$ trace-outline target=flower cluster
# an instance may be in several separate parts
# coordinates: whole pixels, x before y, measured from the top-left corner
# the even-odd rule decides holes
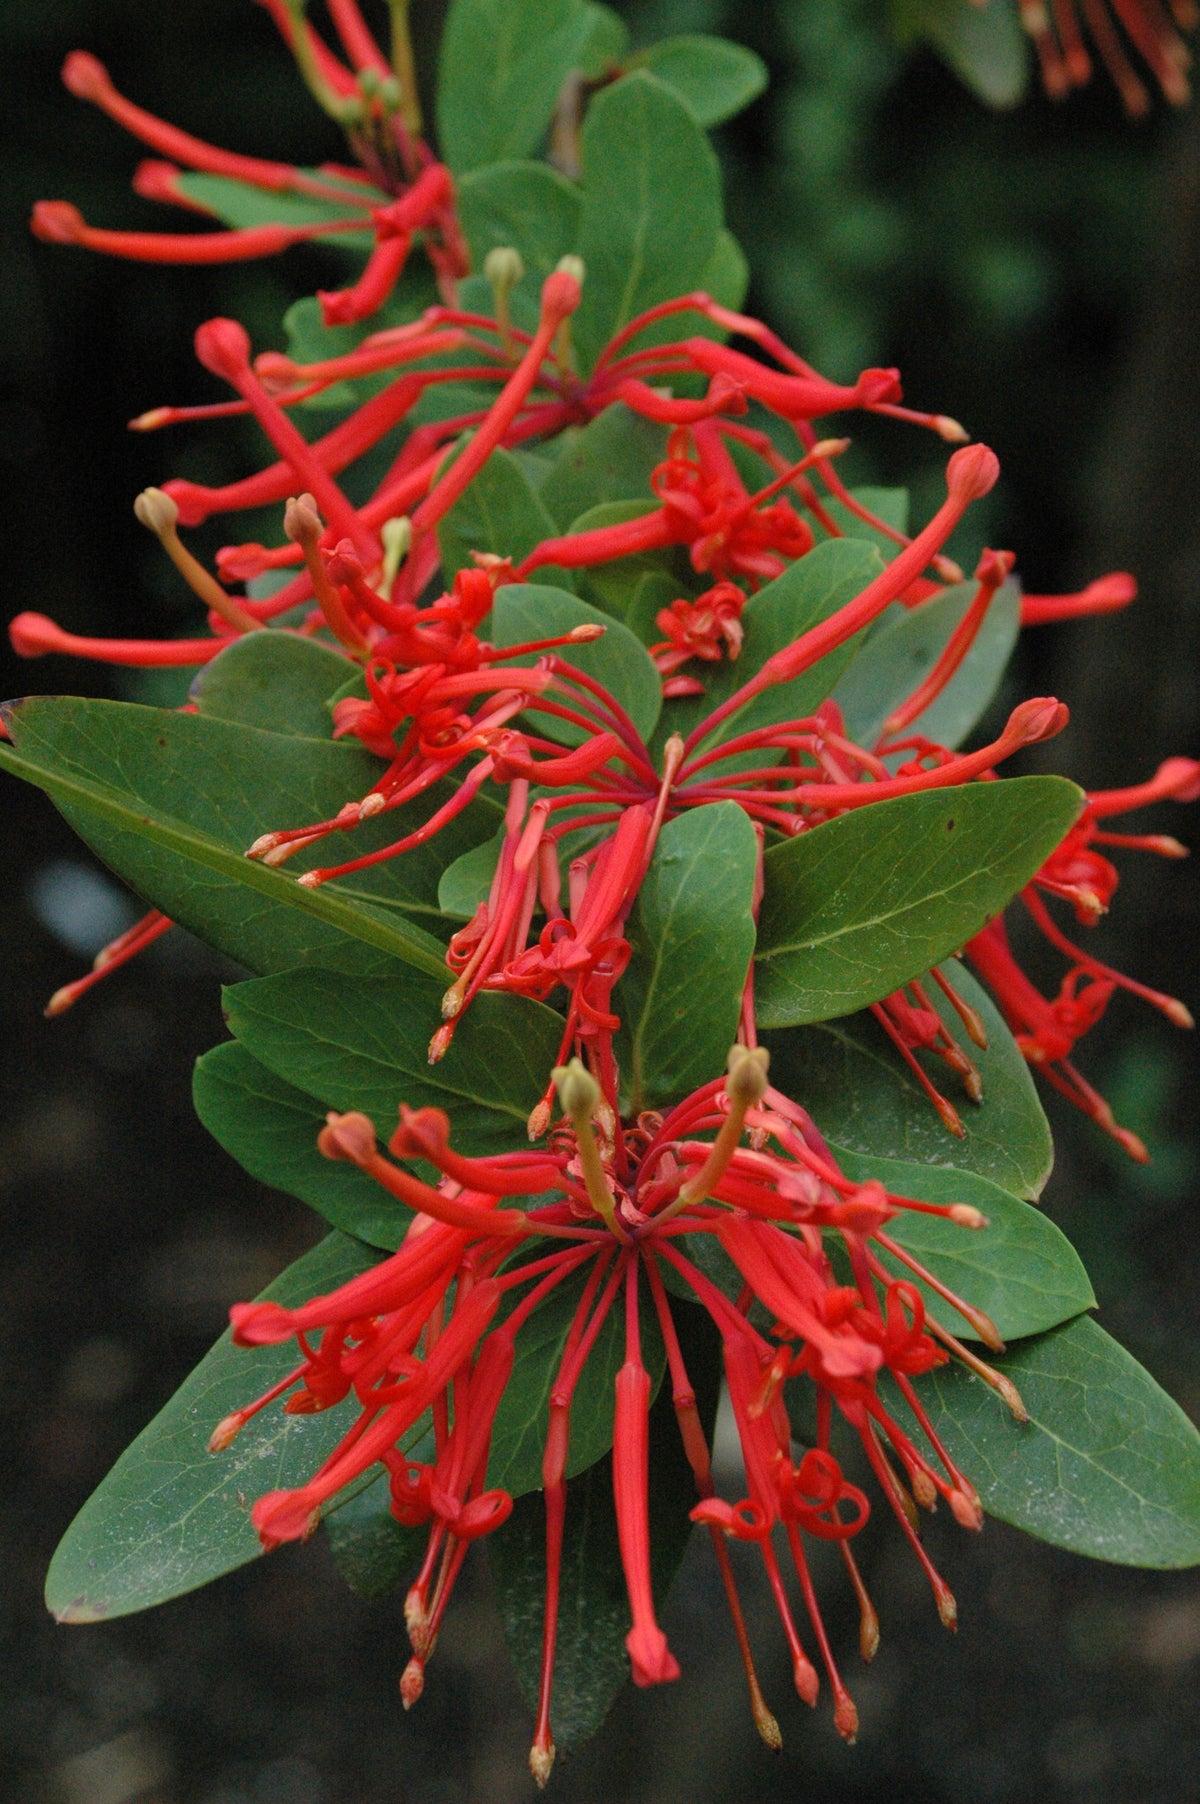
[[[171,237],[97,231],[60,201],[38,206],[35,231],[123,255],[191,262],[267,254],[303,238],[369,232],[372,247],[354,284],[319,298],[326,325],[361,325],[391,299],[416,243],[433,266],[441,302],[310,362],[254,348],[236,320],[210,319],[195,334],[198,361],[233,393],[218,404],[153,408],[135,427],[248,414],[271,448],[265,467],[219,488],[177,478],[140,495],[135,509],[207,612],[204,634],[168,642],[82,638],[29,611],[11,623],[16,651],[204,671],[244,641],[316,645],[345,679],[329,700],[331,734],[378,760],[370,786],[321,817],[271,821],[245,851],[255,877],[342,844],[350,855],[302,871],[291,899],[449,840],[486,809],[502,818],[483,895],[444,935],[446,989],[428,1027],[432,1068],[497,995],[552,1006],[558,1045],[529,1100],[526,1145],[480,1156],[458,1151],[446,1113],[395,1096],[400,1121],[381,1152],[374,1122],[357,1109],[330,1112],[317,1144],[410,1212],[399,1251],[323,1297],[234,1307],[238,1346],[298,1345],[295,1369],[216,1426],[218,1454],[269,1404],[303,1416],[351,1402],[354,1420],[305,1483],[258,1498],[251,1515],[264,1548],[306,1537],[345,1488],[382,1465],[396,1521],[429,1532],[405,1610],[412,1651],[400,1688],[414,1703],[470,1542],[502,1531],[514,1498],[488,1475],[494,1425],[528,1322],[567,1285],[578,1293],[541,1426],[547,1564],[533,1775],[548,1779],[573,1399],[609,1319],[624,1323],[611,1412],[613,1503],[631,1625],[625,1644],[638,1685],[677,1677],[650,1583],[648,1334],[661,1341],[679,1433],[722,1576],[760,1735],[780,1739],[756,1677],[727,1540],[756,1544],[789,1647],[798,1695],[815,1703],[819,1677],[797,1624],[797,1592],[846,1738],[858,1727],[816,1600],[807,1544],[833,1541],[860,1607],[862,1654],[873,1654],[879,1625],[851,1547],[872,1506],[851,1461],[896,1518],[951,1628],[955,1601],[921,1544],[917,1511],[943,1502],[966,1529],[981,1526],[980,1497],[945,1445],[913,1381],[954,1356],[1024,1415],[1017,1389],[926,1311],[944,1304],[987,1349],[1004,1350],[996,1325],[910,1252],[896,1225],[923,1212],[969,1233],[987,1225],[973,1205],[922,1200],[847,1174],[805,1108],[770,1082],[750,956],[733,992],[737,1030],[726,1073],[648,1109],[621,1082],[622,983],[637,952],[636,911],[667,827],[730,803],[754,852],[750,913],[759,923],[771,853],[825,826],[935,792],[994,784],[1006,759],[1061,732],[1068,710],[1052,696],[1021,701],[987,742],[965,752],[933,735],[938,711],[1005,606],[1026,626],[1108,611],[1133,601],[1133,580],[1115,573],[1070,596],[1015,595],[1012,553],[984,549],[969,584],[946,548],[972,506],[995,486],[999,460],[951,418],[905,406],[897,371],[870,368],[848,385],[824,379],[762,322],[698,289],[655,302],[620,323],[590,361],[573,342],[589,272],[565,254],[526,315],[513,301],[525,270],[516,247],[495,245],[483,264],[492,310],[461,303],[471,264],[450,174],[423,143],[400,0],[391,59],[384,59],[352,0],[328,0],[344,61],[311,29],[298,0],[265,0],[316,98],[345,128],[361,167],[305,171],[215,150],[125,101],[92,57],[70,57],[65,79],[164,157],[138,173],[138,192],[197,206],[179,166],[313,206],[308,221]],[[1172,758],[1145,784],[1089,795],[1066,836],[972,918],[958,946],[992,992],[1023,1056],[1138,1159],[1147,1156],[1071,1060],[1119,987],[1190,1026],[1184,1005],[1110,969],[1062,932],[1053,907],[1094,926],[1117,889],[1116,848],[1180,857],[1175,839],[1110,831],[1107,820],[1159,801],[1200,799],[1200,764]],[[473,484],[572,442],[604,419],[658,444],[637,504],[551,530],[530,478],[525,533],[509,522],[452,564],[445,535]],[[964,1136],[963,1115],[929,1075],[939,1059],[978,1105],[988,1026],[946,970],[907,966],[861,998],[951,1136]],[[861,411],[932,431],[949,446],[944,501],[911,536],[841,480],[847,440],[827,427]],[[538,576],[585,586],[641,558],[656,578],[632,648],[655,695],[652,728],[587,662],[618,622],[577,599],[564,629]],[[939,619],[948,601],[960,609],[873,728],[853,730],[829,672],[898,621]],[[719,1345],[746,1475],[743,1497],[717,1497],[704,1422],[671,1298],[701,1305]],[[753,640],[756,607],[831,543],[859,531],[888,553],[765,649]],[[1016,963],[1001,908],[1015,898],[1068,969],[1053,1000]],[[279,541],[227,543],[208,570],[179,531],[254,509],[275,510]],[[56,1014],[171,927],[157,907],[51,1001]],[[1081,77],[1067,0],[1036,31],[1047,69]],[[528,597],[535,629],[515,639],[498,628],[508,594]],[[333,428],[310,438],[305,403],[351,394]],[[1159,31],[1139,47],[1163,82],[1182,65]],[[1088,26],[1113,69],[1102,8]]]
[[[297,1339],[303,1359],[290,1375],[216,1427],[211,1445],[223,1451],[258,1410],[286,1393],[288,1411],[308,1414],[354,1396],[361,1414],[306,1485],[262,1496],[251,1513],[265,1547],[307,1536],[328,1501],[380,1460],[387,1468],[396,1520],[430,1527],[425,1557],[405,1601],[412,1655],[400,1685],[406,1707],[416,1702],[467,1547],[505,1522],[513,1499],[486,1484],[491,1431],[522,1327],[558,1284],[587,1274],[561,1360],[551,1382],[543,1464],[547,1559],[540,1699],[530,1766],[544,1785],[555,1757],[550,1722],[572,1400],[587,1358],[610,1311],[624,1312],[624,1360],[615,1380],[613,1493],[632,1624],[626,1642],[635,1682],[644,1686],[676,1678],[679,1670],[657,1621],[650,1578],[647,1448],[652,1379],[642,1359],[641,1316],[650,1309],[666,1349],[672,1399],[698,1498],[691,1517],[709,1528],[742,1653],[755,1722],[770,1746],[780,1732],[758,1686],[725,1536],[758,1546],[791,1653],[796,1691],[811,1705],[820,1683],[795,1621],[773,1539],[780,1528],[832,1692],[837,1729],[853,1741],[858,1719],[829,1645],[804,1552],[804,1537],[836,1542],[862,1611],[861,1649],[869,1659],[879,1638],[876,1616],[849,1546],[871,1507],[830,1447],[835,1415],[853,1430],[882,1494],[929,1580],[944,1624],[955,1627],[955,1600],[920,1544],[911,1500],[932,1509],[940,1497],[963,1526],[977,1530],[983,1519],[975,1489],[943,1449],[910,1380],[958,1354],[998,1389],[1020,1419],[1023,1407],[1013,1387],[929,1317],[913,1281],[892,1276],[883,1253],[947,1297],[988,1345],[1002,1345],[990,1321],[951,1293],[886,1231],[899,1212],[918,1208],[976,1229],[983,1218],[970,1206],[923,1204],[844,1178],[807,1113],[768,1083],[766,1051],[736,1044],[728,1071],[669,1110],[622,1123],[615,1102],[577,1058],[554,1072],[559,1113],[546,1149],[471,1159],[455,1153],[443,1112],[402,1108],[385,1157],[364,1114],[331,1114],[319,1142],[325,1157],[351,1162],[415,1212],[403,1246],[393,1257],[329,1295],[292,1309],[266,1301],[233,1309],[234,1338],[246,1347]],[[710,1453],[663,1280],[672,1280],[706,1309],[718,1334],[746,1471],[747,1496],[732,1502],[715,1496]],[[815,1388],[817,1443],[797,1454],[786,1404],[786,1383],[802,1377]],[[937,1453],[927,1458],[879,1394],[880,1375],[888,1373]],[[720,1248],[741,1282],[734,1299],[706,1275],[701,1242]],[[408,1458],[399,1443],[432,1410],[433,1450],[427,1461]],[[852,1281],[838,1282],[825,1237],[832,1232],[846,1251]],[[422,1160],[440,1174],[435,1188],[403,1168]]]

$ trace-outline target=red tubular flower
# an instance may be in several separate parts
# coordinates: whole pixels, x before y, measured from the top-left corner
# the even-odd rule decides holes
[[[1084,42],[1083,27],[1118,90],[1127,113],[1138,118],[1149,110],[1150,98],[1127,53],[1125,39],[1138,53],[1166,98],[1175,105],[1186,103],[1190,92],[1186,74],[1192,60],[1182,34],[1196,24],[1196,11],[1190,0],[1117,0],[1028,0],[1019,0],[1020,17],[1037,51],[1045,90],[1055,99],[1090,81],[1092,62]],[[1124,40],[1114,24],[1114,18],[1126,35]]]
[[[547,1572],[541,1692],[531,1765],[543,1784],[555,1757],[550,1724],[572,1397],[602,1324],[623,1294],[626,1352],[613,1392],[613,1501],[632,1624],[626,1641],[637,1684],[673,1680],[679,1670],[657,1620],[650,1580],[648,1493],[650,1375],[642,1358],[639,1289],[644,1274],[667,1349],[675,1410],[700,1497],[693,1514],[713,1535],[760,1733],[778,1746],[778,1728],[760,1693],[723,1536],[757,1542],[790,1647],[799,1695],[814,1703],[820,1681],[803,1645],[769,1531],[780,1524],[834,1697],[836,1727],[852,1739],[858,1718],[833,1659],[804,1553],[803,1536],[838,1542],[864,1613],[864,1642],[871,1652],[874,1615],[847,1545],[870,1513],[866,1495],[846,1480],[828,1441],[835,1413],[854,1430],[931,1582],[944,1619],[953,1622],[953,1601],[913,1535],[908,1512],[942,1496],[965,1527],[979,1526],[978,1500],[929,1425],[910,1380],[963,1348],[925,1314],[918,1291],[886,1272],[874,1247],[929,1276],[884,1230],[908,1206],[976,1227],[983,1219],[970,1207],[914,1203],[842,1177],[804,1111],[768,1084],[765,1052],[736,1046],[727,1079],[711,1081],[666,1113],[620,1123],[615,1096],[577,1060],[554,1073],[564,1115],[546,1150],[467,1159],[453,1152],[441,1111],[404,1109],[390,1147],[400,1158],[430,1161],[443,1173],[435,1192],[376,1153],[374,1127],[363,1115],[331,1115],[319,1143],[326,1156],[349,1158],[417,1212],[401,1250],[328,1296],[291,1309],[266,1301],[233,1309],[234,1339],[246,1346],[297,1338],[303,1359],[291,1374],[217,1426],[212,1445],[221,1452],[255,1413],[286,1395],[285,1408],[304,1413],[355,1397],[360,1415],[305,1484],[258,1499],[251,1516],[266,1547],[307,1536],[334,1495],[379,1461],[389,1470],[392,1511],[402,1523],[429,1525],[427,1551],[405,1607],[413,1654],[400,1685],[406,1706],[415,1702],[467,1545],[503,1525],[512,1499],[486,1479],[492,1425],[524,1326],[556,1288],[575,1273],[585,1277],[548,1403],[544,1459]],[[687,1283],[719,1331],[750,1493],[735,1505],[714,1496],[710,1458],[662,1278],[663,1261]],[[786,1377],[816,1386],[818,1445],[795,1462],[782,1386]],[[715,1287],[684,1251],[696,1234],[715,1235],[747,1282],[736,1303]],[[925,1454],[883,1406],[875,1381],[891,1371],[933,1452]],[[822,1230],[841,1235],[854,1280],[839,1286],[823,1249]],[[403,1449],[422,1420],[432,1420],[433,1458],[418,1464]],[[971,1354],[971,1362],[1019,1410],[1016,1393]],[[996,1346],[995,1328],[939,1287]],[[775,1324],[765,1336],[748,1319],[755,1299]],[[519,1193],[530,1199],[522,1212],[495,1207],[500,1196]]]
[[[453,183],[419,138],[419,115],[406,35],[401,25],[394,46],[398,75],[372,38],[353,0],[335,0],[329,11],[352,67],[347,69],[306,23],[298,33],[285,0],[265,0],[317,101],[344,124],[367,173],[331,166],[314,173],[286,164],[219,149],[160,119],[119,94],[99,60],[85,52],[72,52],[63,66],[63,82],[74,95],[93,103],[164,159],[140,168],[134,186],[141,195],[203,212],[211,210],[178,187],[179,166],[247,184],[267,194],[301,195],[326,204],[332,216],[302,225],[271,224],[249,229],[195,234],[109,231],[88,226],[76,209],[61,201],[38,202],[32,226],[37,236],[138,260],[193,264],[226,262],[275,254],[296,243],[338,233],[374,230],[379,244],[368,270],[353,289],[324,297],[329,321],[363,319],[389,298],[415,235],[420,234],[448,301],[453,299],[455,283],[470,268],[465,245],[455,214]],[[358,83],[364,71],[371,72],[370,95]]]

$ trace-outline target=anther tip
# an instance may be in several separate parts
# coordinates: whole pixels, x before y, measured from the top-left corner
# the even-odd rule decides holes
[[[761,1703],[754,1713],[755,1727],[765,1746],[773,1752],[781,1751],[783,1744],[782,1735],[776,1716]]]
[[[424,1688],[424,1667],[414,1656],[409,1662],[401,1676],[399,1689],[403,1706],[406,1711],[412,1708],[421,1696]]]
[[[179,509],[175,501],[161,489],[149,486],[136,497],[133,506],[134,515],[140,523],[160,538],[174,532],[179,518]]]
[[[530,1750],[529,1759],[530,1770],[539,1790],[544,1790],[550,1778],[556,1755],[555,1745],[552,1740],[544,1744],[535,1742]]]

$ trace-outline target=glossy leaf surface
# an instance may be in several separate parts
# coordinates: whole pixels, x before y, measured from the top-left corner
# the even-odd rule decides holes
[[[394,1252],[411,1222],[413,1214],[353,1165],[324,1158],[317,1149],[317,1137],[325,1123],[326,1109],[312,1096],[283,1081],[235,1041],[212,1048],[197,1061],[193,1078],[193,1101],[202,1124],[251,1176],[306,1201],[334,1226],[373,1247]]]
[[[860,1155],[834,1147],[836,1159],[847,1176],[860,1181],[875,1178],[894,1194],[942,1204],[961,1203],[976,1207],[988,1218],[987,1228],[967,1229],[941,1217],[904,1211],[888,1224],[886,1232],[964,1301],[986,1312],[1006,1341],[1039,1334],[1095,1306],[1096,1300],[1081,1260],[1063,1233],[1040,1211],[977,1174]],[[880,1256],[895,1276],[916,1283],[931,1314],[961,1338],[973,1338],[973,1331],[956,1312],[888,1253]]]
[[[583,368],[589,368],[611,335],[641,312],[659,302],[697,289],[716,248],[723,221],[719,172],[713,152],[687,105],[667,85],[641,70],[599,93],[590,105],[582,134],[584,203],[578,247],[587,271],[582,304],[571,325]],[[654,342],[650,333],[638,343]],[[676,328],[667,321],[668,337]]]
[[[248,1051],[282,1079],[336,1110],[360,1109],[371,1117],[384,1140],[394,1131],[399,1105],[443,1107],[452,1117],[455,1147],[474,1156],[517,1149],[526,1144],[526,1120],[546,1085],[561,1036],[561,1018],[542,1005],[521,997],[481,994],[464,1015],[446,1057],[431,1067],[427,1055],[430,1036],[440,1023],[440,998],[446,983],[400,967],[369,981],[312,968],[238,985],[224,991],[228,1025]]]
[[[355,794],[364,794],[380,768],[377,761],[351,747],[263,733],[228,722],[127,704],[47,698],[22,703],[10,716],[18,752],[0,746],[0,764],[47,791],[82,838],[145,900],[234,958],[259,970],[284,969],[311,957],[336,955],[350,938],[432,971],[441,967],[440,944],[401,913],[378,905],[389,897],[428,908],[437,906],[407,884],[436,882],[436,865],[422,873],[420,859],[388,867],[375,896],[301,888],[291,876],[245,858],[245,848],[266,827],[324,819]],[[494,817],[478,824],[494,831]]]
[[[642,65],[673,89],[686,104],[699,124],[707,128],[718,125],[748,106],[767,85],[768,71],[760,58],[742,46],[702,34],[689,34],[660,41],[643,53]]]
[[[930,673],[953,631],[969,607],[977,586],[973,584],[956,585],[914,609],[899,608],[871,634],[833,694],[842,708],[849,737],[867,748],[875,744],[889,715]],[[952,749],[960,745],[977,723],[997,692],[1019,632],[1020,594],[1016,583],[1008,582],[996,593],[977,637],[956,672],[939,696],[904,731],[904,736],[921,735]]]
[[[943,971],[961,997],[981,1015],[988,1039],[988,1049],[968,1048],[982,1080],[983,1102],[973,1106],[962,1097],[939,1060],[927,1059],[924,1066],[958,1105],[965,1131],[962,1140],[947,1132],[916,1080],[873,1017],[866,1013],[769,1036],[774,1082],[808,1108],[825,1136],[840,1147],[862,1154],[971,1171],[1024,1198],[1037,1198],[1049,1175],[1054,1157],[1049,1129],[1028,1066],[989,996],[960,963],[948,962]],[[930,1001],[950,1032],[963,1042],[962,1022],[935,984],[928,985]]]
[[[988,1385],[961,1366],[947,1366],[916,1382],[934,1427],[978,1489],[986,1511],[1053,1544],[1120,1564],[1173,1569],[1200,1563],[1200,1435],[1186,1415],[1139,1363],[1088,1316],[1021,1343],[995,1362],[1018,1388],[1031,1420],[1018,1425]]]
[[[631,1092],[630,1113],[663,1106],[724,1072],[728,1051],[735,1039],[744,985],[755,939],[752,906],[758,845],[750,819],[736,803],[723,803],[686,812],[665,824],[627,930],[634,956],[613,997],[624,1026],[617,1040],[618,1063]]]
[[[652,736],[661,705],[661,678],[639,639],[619,621],[562,590],[534,584],[510,584],[498,589],[488,631],[494,644],[503,647],[566,634],[579,625],[599,624],[605,628],[603,636],[592,642],[560,647],[555,655],[602,684],[629,715],[644,741]],[[532,708],[526,714],[534,729],[565,745],[581,744],[588,735],[584,728]],[[539,655],[531,652],[513,660],[516,664],[533,664]]]
[[[437,123],[442,155],[457,174],[505,159],[523,158],[536,149],[548,126],[563,82],[582,58],[594,26],[580,0],[456,0],[448,15],[441,46],[437,98]]]
[[[764,1028],[794,1025],[839,1016],[884,997],[962,946],[1005,906],[1059,844],[1082,807],[1082,793],[1065,779],[1027,777],[927,791],[852,810],[768,851],[764,862],[765,887],[756,954],[756,1014]]]
[[[269,1490],[303,1484],[356,1419],[353,1400],[318,1414],[289,1416],[276,1404],[252,1418],[226,1453],[210,1454],[206,1447],[213,1429],[227,1414],[257,1397],[296,1366],[295,1343],[249,1349],[235,1348],[227,1331],[166,1406],[129,1447],[74,1520],[54,1556],[45,1588],[48,1607],[63,1622],[93,1622],[124,1615],[181,1595],[257,1557],[263,1551],[248,1515],[253,1502]],[[374,1252],[346,1236],[334,1233],[287,1269],[262,1295],[290,1306],[333,1289],[374,1264]]]

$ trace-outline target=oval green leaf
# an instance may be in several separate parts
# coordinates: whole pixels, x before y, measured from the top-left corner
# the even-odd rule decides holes
[[[870,634],[832,695],[842,709],[848,735],[862,746],[874,746],[890,713],[927,677],[974,597],[976,584],[955,585],[916,608],[899,610]],[[1009,581],[996,594],[975,641],[945,689],[904,731],[952,748],[958,746],[974,728],[995,695],[1016,642],[1020,621],[1020,593],[1017,585]]]
[[[317,1150],[317,1139],[325,1120],[325,1108],[312,1096],[283,1081],[235,1041],[212,1048],[197,1061],[193,1077],[193,1099],[199,1119],[219,1143],[254,1178],[304,1200],[334,1226],[369,1245],[390,1252],[400,1245],[413,1213],[350,1163],[325,1159]]]
[[[769,72],[759,56],[742,46],[705,34],[688,34],[660,41],[645,51],[638,60],[682,99],[700,126],[713,127],[732,117],[749,105],[765,88]]]
[[[887,1225],[887,1233],[954,1293],[989,1316],[1005,1341],[1041,1333],[1095,1306],[1096,1299],[1082,1261],[1064,1234],[1043,1213],[977,1174],[857,1154],[835,1146],[832,1150],[846,1176],[862,1182],[875,1178],[893,1194],[941,1204],[962,1203],[977,1207],[987,1218],[989,1226],[974,1231],[944,1218],[916,1212],[903,1212]],[[880,1256],[895,1276],[916,1283],[931,1314],[958,1336],[972,1339],[974,1332],[958,1313],[889,1253]]]
[[[628,714],[644,742],[652,736],[661,706],[661,679],[644,646],[628,628],[608,614],[555,587],[513,583],[498,589],[488,628],[491,641],[500,648],[567,634],[581,624],[598,624],[606,628],[603,636],[593,642],[559,647],[556,655],[603,685]],[[580,726],[531,709],[525,716],[536,731],[566,745],[578,745],[590,735]],[[535,663],[538,655],[530,652],[512,660],[518,665]]]
[[[384,1139],[394,1130],[399,1104],[443,1107],[452,1118],[455,1146],[467,1154],[482,1156],[525,1146],[527,1116],[545,1089],[561,1040],[562,1018],[544,1006],[522,997],[481,994],[463,1016],[447,1056],[431,1067],[427,1056],[430,1037],[441,1021],[440,1000],[446,983],[398,966],[369,980],[312,967],[236,985],[223,992],[229,1027],[251,1055],[284,1080],[333,1110],[359,1109],[370,1116]]]
[[[986,1051],[967,1045],[983,1083],[983,1102],[974,1106],[952,1091],[966,1130],[961,1140],[948,1133],[915,1078],[872,1015],[862,1014],[769,1036],[775,1082],[810,1111],[825,1136],[841,1148],[872,1156],[974,1172],[1022,1198],[1039,1197],[1052,1168],[1053,1151],[1049,1128],[1027,1064],[990,997],[960,963],[949,962],[943,972],[963,999],[981,1015],[988,1039]],[[927,985],[931,1001],[950,1033],[964,1043],[961,1021],[936,985]],[[946,1086],[946,1066],[929,1057],[924,1063],[934,1083]]]
[[[234,1346],[228,1330],[168,1403],[126,1451],[69,1527],[52,1561],[46,1584],[47,1607],[62,1622],[88,1623],[128,1614],[182,1595],[258,1557],[263,1550],[248,1515],[254,1501],[269,1490],[300,1485],[321,1464],[355,1420],[358,1406],[351,1400],[319,1414],[288,1416],[278,1404],[252,1418],[226,1453],[210,1454],[206,1447],[213,1429],[225,1416],[262,1393],[296,1365],[294,1343],[243,1350]],[[376,1253],[346,1236],[334,1233],[288,1268],[262,1295],[291,1307],[333,1289],[376,1263]]]
[[[756,953],[756,1013],[764,1028],[796,1025],[840,1016],[884,997],[958,949],[996,917],[1057,846],[1080,813],[1083,792],[1066,780],[1053,777],[1025,777],[922,792],[855,809],[768,851],[765,861],[765,886]]]
[[[1018,1389],[1031,1419],[1019,1425],[984,1381],[954,1363],[915,1381],[922,1401],[950,1453],[977,1487],[986,1511],[1054,1545],[1119,1564],[1168,1570],[1200,1564],[1200,1432],[1149,1373],[1090,1317],[1084,1316],[1023,1343],[995,1361]]]
[[[589,370],[608,339],[638,314],[657,303],[697,289],[715,251],[722,224],[720,173],[714,154],[686,104],[657,77],[639,70],[600,92],[591,102],[582,133],[584,201],[578,248],[587,272],[582,303],[572,322],[572,336],[583,370]],[[656,342],[654,329],[638,339],[639,345]],[[676,334],[676,325],[666,321],[666,337]]]
[[[725,802],[688,811],[664,826],[626,933],[633,948],[631,961],[615,992],[615,1006],[623,1021],[616,1050],[632,1113],[663,1106],[724,1072],[727,1054],[735,1038],[746,977],[754,945],[753,896],[758,846],[751,820],[737,804]]]

